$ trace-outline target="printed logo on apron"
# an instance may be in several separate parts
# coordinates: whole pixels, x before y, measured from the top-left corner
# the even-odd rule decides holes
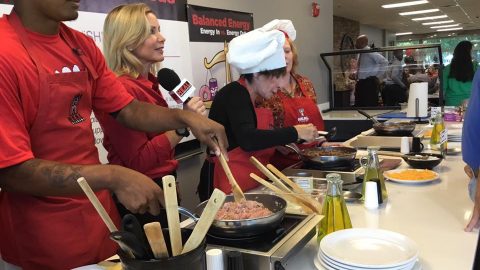
[[[82,94],[75,95],[71,103],[70,111],[70,115],[68,118],[71,123],[74,124],[74,125],[82,122],[85,121],[85,118],[81,116],[79,112],[77,107],[79,103],[81,98],[82,98]]]
[[[305,115],[305,110],[304,108],[300,108],[298,109],[299,115],[298,119],[297,117],[298,123],[308,123],[309,121],[309,117]]]

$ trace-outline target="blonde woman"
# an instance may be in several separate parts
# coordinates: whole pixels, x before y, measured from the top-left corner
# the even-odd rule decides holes
[[[107,15],[104,26],[104,52],[108,65],[116,74],[129,93],[139,100],[165,107],[168,105],[159,89],[157,79],[154,74],[159,63],[164,60],[164,48],[166,40],[162,33],[157,17],[154,13],[145,3],[121,5],[115,8]],[[174,158],[174,148],[186,134],[177,130],[160,133],[145,133],[128,129],[120,125],[108,114],[97,115],[105,134],[103,144],[108,152],[108,161],[112,164],[121,165],[141,172],[153,179],[157,184],[161,184],[161,178],[166,175],[175,173],[178,163]],[[194,97],[184,105],[184,109],[204,114],[205,110],[203,103],[199,97]],[[128,213],[122,205],[118,205],[121,215]],[[152,217],[148,214],[143,216],[145,222],[150,221]]]

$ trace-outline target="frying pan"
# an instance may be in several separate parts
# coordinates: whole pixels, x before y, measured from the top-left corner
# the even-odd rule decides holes
[[[314,165],[326,167],[332,167],[346,164],[347,163],[351,163],[355,158],[357,151],[355,148],[340,146],[316,147],[301,150],[294,144],[289,144],[285,146],[291,149],[297,153],[303,160]]]
[[[278,196],[271,194],[258,194],[251,193],[245,194],[246,200],[253,200],[261,203],[273,213],[272,215],[266,217],[258,218],[235,220],[214,220],[208,232],[209,234],[217,237],[232,238],[245,238],[257,236],[269,231],[277,228],[283,219],[287,203],[285,200]],[[195,215],[183,208],[179,208],[179,212],[188,216],[195,221],[199,220],[196,215],[201,215],[208,201],[204,201],[198,205],[195,211]],[[227,195],[225,201],[226,202],[235,202],[233,195]]]
[[[416,124],[413,122],[386,122],[382,123],[378,121],[370,115],[365,112],[361,110],[357,110],[358,112],[366,117],[373,122],[373,128],[378,135],[391,136],[406,136],[411,135],[415,128]]]

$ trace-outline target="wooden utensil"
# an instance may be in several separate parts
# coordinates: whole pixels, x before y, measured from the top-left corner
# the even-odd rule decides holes
[[[214,220],[215,217],[218,211],[223,204],[227,195],[218,189],[214,189],[213,193],[212,193],[206,206],[203,211],[199,220],[195,226],[194,230],[185,244],[182,253],[183,254],[192,250],[196,248],[201,243]]]
[[[254,157],[250,157],[251,162],[263,173],[271,180],[283,190],[286,192],[292,192],[289,187],[288,187],[267,168]],[[309,205],[315,207],[311,209],[317,213],[321,213],[322,206],[318,201],[310,197],[310,195],[306,193],[303,189],[299,188],[299,190],[294,189],[294,193],[298,193],[304,196],[299,196],[293,195],[296,196]],[[284,178],[288,178],[286,176],[282,174]],[[291,179],[289,182],[292,183]]]
[[[251,155],[250,160],[261,172],[282,189],[287,192],[291,192],[291,190],[284,184],[271,172],[257,159],[253,156],[252,157]]]
[[[283,181],[289,186],[293,189],[293,191],[299,194],[301,194],[306,195],[305,199],[309,200],[311,204],[315,206],[315,208],[319,211],[321,211],[322,207],[322,205],[318,201],[314,199],[297,184],[280,171],[277,168],[270,164],[268,164],[266,168],[270,170]]]
[[[162,230],[160,222],[152,222],[144,225],[143,227],[148,241],[152,250],[155,259],[165,258],[169,256],[166,244]]]
[[[77,179],[77,183],[78,183],[85,194],[94,207],[101,218],[108,228],[111,233],[118,231],[117,227],[115,225],[106,211],[89,185],[84,177],[81,177]],[[135,258],[132,252],[129,248],[120,246],[129,258]]]
[[[235,201],[238,202],[242,200],[242,199],[245,200],[245,196],[243,192],[236,181],[229,167],[225,157],[223,153],[221,151],[220,153],[219,159],[223,169],[232,188],[232,192],[234,196]]]
[[[162,178],[164,194],[165,202],[165,206],[167,217],[170,238],[170,242],[172,250],[172,256],[176,256],[182,253],[182,242],[179,218],[177,196],[175,179],[172,175],[167,175]]]
[[[320,210],[318,210],[308,201],[303,198],[299,195],[291,192],[285,191],[270,183],[257,175],[251,172],[250,177],[264,186],[268,188],[274,192],[279,196],[283,198],[288,201],[292,202],[298,205],[302,208],[305,213],[309,214],[314,212],[318,214],[320,213]]]

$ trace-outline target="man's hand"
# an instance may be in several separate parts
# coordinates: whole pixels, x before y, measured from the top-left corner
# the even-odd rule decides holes
[[[480,185],[478,184],[477,183],[476,189],[474,207],[471,218],[464,230],[467,232],[471,232],[475,227],[476,229],[480,228]],[[469,178],[470,180],[473,176],[474,178],[474,173],[471,167],[467,165],[463,168],[465,172]],[[477,179],[477,181],[480,180],[480,174],[478,174]]]
[[[190,120],[187,124],[190,128],[192,132],[199,141],[207,145],[210,150],[211,148],[218,157],[222,151],[226,156],[228,145],[228,141],[226,136],[224,127],[218,123],[212,120],[202,116],[199,116],[194,119]]]
[[[128,169],[120,166],[114,166],[112,176],[110,190],[114,192],[121,203],[131,212],[143,214],[147,212],[151,213],[153,215],[158,215],[160,212],[160,204],[164,205],[164,196],[163,191],[153,180],[146,176],[133,170]]]

